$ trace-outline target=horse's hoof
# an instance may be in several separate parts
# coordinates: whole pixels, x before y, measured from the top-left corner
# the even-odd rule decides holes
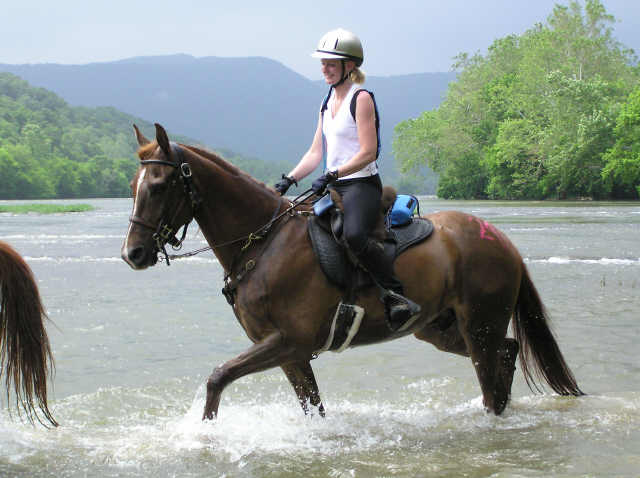
[[[211,420],[213,420],[215,417],[216,416],[212,413],[208,413],[206,412],[203,414],[202,421]]]

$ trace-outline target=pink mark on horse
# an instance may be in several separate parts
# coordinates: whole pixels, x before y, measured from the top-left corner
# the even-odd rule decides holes
[[[477,222],[480,228],[480,239],[493,241],[501,239],[501,235],[499,231],[493,225],[488,222],[475,217],[469,217],[469,221],[473,221]]]

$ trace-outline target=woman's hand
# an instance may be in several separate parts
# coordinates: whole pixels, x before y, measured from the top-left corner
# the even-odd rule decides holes
[[[296,180],[292,177],[282,174],[282,179],[274,185],[274,189],[283,197],[292,184],[298,185]]]
[[[316,195],[322,195],[325,191],[328,186],[329,185],[337,180],[338,176],[337,170],[333,171],[329,171],[325,173],[312,182],[312,189]]]

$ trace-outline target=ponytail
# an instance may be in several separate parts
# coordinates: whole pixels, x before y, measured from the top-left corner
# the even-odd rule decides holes
[[[366,76],[364,72],[357,67],[356,67],[349,73],[349,77],[352,82],[358,84],[362,84],[365,82]]]

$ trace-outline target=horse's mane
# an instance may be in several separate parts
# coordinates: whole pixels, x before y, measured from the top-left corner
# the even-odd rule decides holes
[[[194,153],[207,159],[213,162],[217,165],[222,168],[230,174],[235,176],[239,176],[244,175],[249,176],[234,165],[225,160],[218,154],[200,147],[188,145],[181,145]]]
[[[219,167],[220,167],[230,174],[234,176],[243,178],[263,188],[267,189],[272,193],[277,194],[274,189],[268,186],[229,162],[216,153],[196,146],[186,145],[180,145],[198,155],[215,163]]]
[[[230,174],[234,176],[243,178],[274,193],[276,193],[274,189],[259,181],[250,175],[224,159],[218,154],[200,147],[189,145],[179,144],[184,148],[212,162]],[[142,160],[148,159],[155,151],[158,145],[157,141],[153,141],[140,147],[137,152],[138,157]]]

